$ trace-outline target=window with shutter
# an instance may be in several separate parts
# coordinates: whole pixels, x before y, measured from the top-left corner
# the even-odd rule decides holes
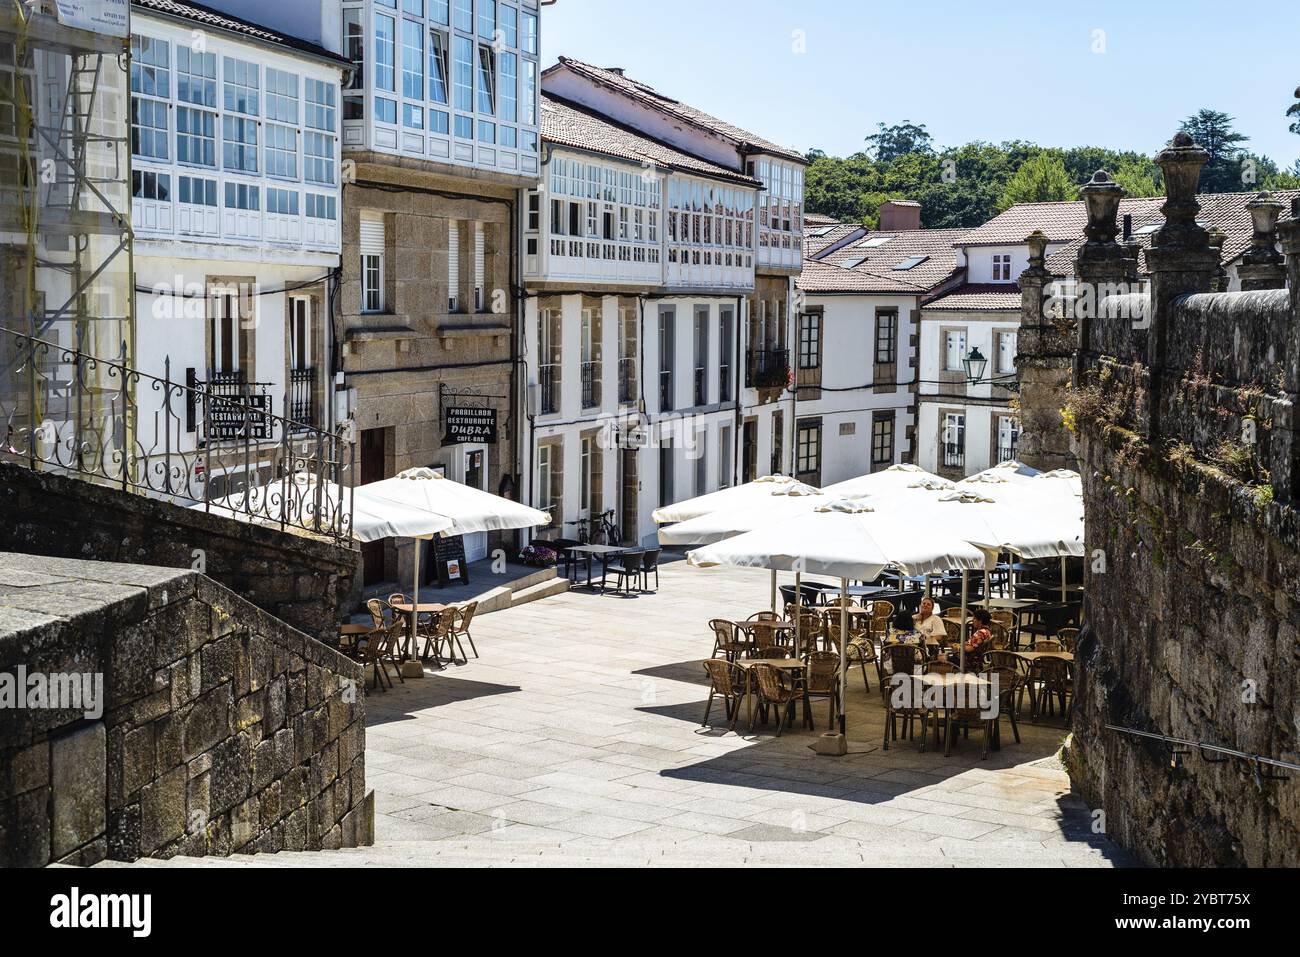
[[[460,233],[459,223],[450,223],[449,228],[448,251],[448,311],[455,312],[459,310]]]

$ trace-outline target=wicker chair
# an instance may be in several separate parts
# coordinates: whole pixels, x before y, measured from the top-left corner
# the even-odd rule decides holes
[[[388,603],[381,599],[372,599],[366,602],[367,609],[371,616],[374,630],[386,629],[393,616],[391,608]]]
[[[455,607],[447,607],[432,617],[428,624],[423,624],[417,634],[425,639],[425,643],[421,658],[426,661],[431,657],[441,665],[443,656],[441,650],[445,646],[448,660],[463,663],[466,659],[454,630],[460,615],[460,609]],[[456,649],[460,650],[459,659],[455,653]]]
[[[781,616],[777,613],[773,611],[760,611],[749,616],[745,621],[753,622],[757,621],[762,622],[781,622]]]
[[[990,631],[992,636],[991,643],[993,648],[999,650],[1007,650],[1010,646],[1010,632],[1006,625],[995,621],[990,624]]]
[[[899,719],[902,719],[904,739],[912,738],[919,741],[919,748],[923,753],[927,748],[926,740],[928,732],[929,710],[925,705],[918,686],[915,682],[909,686],[903,683],[907,679],[899,678],[897,683],[885,674],[886,665],[881,665],[881,686],[885,715],[883,741],[884,750],[888,750],[891,739],[897,742]],[[900,644],[887,646],[882,651],[882,656],[888,663],[888,668],[892,675],[911,675],[914,667],[920,660],[919,649],[913,646]],[[915,733],[915,722],[919,719],[921,723],[919,740]],[[897,697],[892,693],[896,689],[902,695]]]
[[[765,714],[768,706],[775,707],[777,720],[777,736],[780,736],[787,717],[792,721],[795,702],[803,700],[803,689],[793,676],[784,670],[768,664],[754,664],[750,670],[756,682],[761,709]],[[805,724],[811,720],[805,714]],[[750,731],[754,730],[751,719]]]
[[[703,662],[704,669],[710,680],[710,690],[702,725],[706,728],[713,701],[716,695],[723,698],[726,716],[729,720],[728,729],[734,730],[736,721],[739,715],[741,703],[746,692],[746,680],[743,670],[733,662],[717,658],[710,658]]]
[[[1056,638],[1061,644],[1064,650],[1075,653],[1080,629],[1073,627],[1066,627],[1058,630],[1056,634]]]
[[[1066,715],[1066,702],[1073,694],[1072,674],[1069,662],[1058,658],[1041,658],[1036,661],[1037,676],[1041,684],[1038,692],[1037,709],[1037,717],[1044,717],[1048,712],[1055,716],[1055,704],[1059,703],[1062,718]]]
[[[478,607],[478,601],[474,600],[459,608],[460,613],[453,627],[453,632],[459,644],[459,639],[463,638],[469,641],[471,648],[476,659],[480,657],[473,640],[470,627]]]
[[[793,654],[790,632],[785,628],[766,627],[767,622],[749,623],[748,631],[752,639],[752,655],[756,658],[790,658]]]
[[[822,617],[817,611],[810,609],[805,605],[798,614],[799,645],[801,653],[816,649],[820,645],[825,646],[825,632]],[[789,620],[794,623],[795,617],[792,612]],[[792,610],[795,606],[789,606]]]
[[[997,684],[998,714],[990,723],[995,745],[1000,746],[1000,719],[1005,715],[1009,720],[1015,741],[1018,745],[1021,741],[1019,733],[1015,702],[1017,687],[1021,677],[1018,668],[994,665],[985,671],[982,675],[992,681],[996,675]]]
[[[957,666],[949,662],[941,660],[934,660],[925,663],[924,668],[924,673],[929,674],[952,674],[958,671]]]
[[[1064,650],[1061,642],[1054,640],[1039,640],[1034,642],[1032,650],[1036,652],[1060,652]]]
[[[718,618],[710,621],[709,625],[715,636],[715,640],[711,657],[716,657],[721,650],[726,658],[733,661],[737,655],[747,650],[749,645],[738,637],[735,624],[730,620]]]
[[[962,643],[962,628],[960,619],[955,620],[950,618],[945,617],[943,621],[947,635],[947,643],[955,645]]]
[[[829,728],[834,729],[840,694],[839,655],[833,652],[819,651],[809,656],[807,677],[804,690],[806,702],[813,697],[826,697],[829,701]]]
[[[879,658],[873,638],[868,634],[855,635],[851,633],[849,642],[845,650],[846,663],[858,662],[864,682],[864,689],[869,693],[870,689],[866,666],[870,663],[878,665]]]
[[[385,690],[383,683],[387,682],[387,687],[392,688],[393,684],[387,673],[388,665],[393,666],[401,682],[404,683],[399,654],[399,645],[404,633],[400,618],[357,644],[355,654],[356,659],[364,666],[373,667],[374,687],[379,690]]]
[[[874,638],[883,639],[888,634],[889,624],[895,613],[895,605],[891,602],[883,600],[877,600],[872,603],[870,618],[868,624],[868,632]]]

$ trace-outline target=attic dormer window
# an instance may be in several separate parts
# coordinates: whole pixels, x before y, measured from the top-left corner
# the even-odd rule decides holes
[[[995,254],[993,257],[993,281],[1011,281],[1011,254]]]

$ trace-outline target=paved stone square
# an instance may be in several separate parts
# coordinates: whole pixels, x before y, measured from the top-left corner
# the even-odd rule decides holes
[[[848,705],[849,756],[817,757],[810,748],[815,736],[797,725],[779,738],[760,723],[753,734],[728,732],[719,700],[707,728],[700,727],[708,688],[700,661],[711,652],[710,617],[745,617],[768,603],[770,578],[763,571],[691,568],[679,561],[662,566],[659,592],[635,597],[602,596],[579,590],[477,619],[472,630],[482,658],[369,696],[366,775],[376,794],[376,837],[385,863],[739,863],[993,864],[1109,866],[1124,861],[1115,847],[1092,833],[1090,811],[1074,798],[1055,754],[1066,734],[1063,726],[1022,724],[1019,746],[1004,725],[1004,747],[982,761],[978,734],[956,743],[950,758],[902,740],[882,750],[883,713],[874,673],[869,695],[856,668],[850,673]],[[828,727],[825,702],[813,706],[819,733]]]

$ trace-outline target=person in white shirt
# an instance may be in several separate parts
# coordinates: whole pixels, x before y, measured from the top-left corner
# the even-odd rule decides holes
[[[922,600],[919,613],[914,619],[914,627],[926,637],[941,640],[946,638],[947,632],[943,621],[935,612],[934,602],[931,598],[927,597]]]

